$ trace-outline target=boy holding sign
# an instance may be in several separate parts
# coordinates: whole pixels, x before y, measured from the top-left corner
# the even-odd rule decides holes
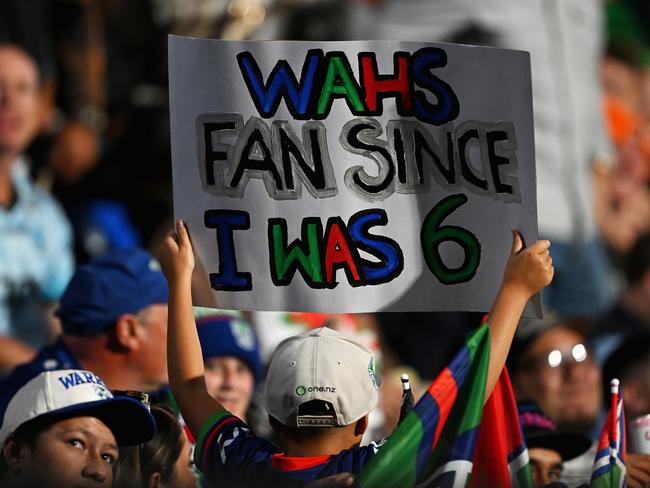
[[[270,366],[267,383],[267,393],[270,420],[283,442],[284,453],[278,454],[272,444],[253,435],[241,420],[231,415],[207,393],[204,378],[204,367],[192,309],[191,286],[194,257],[188,233],[183,223],[179,221],[176,235],[171,231],[159,248],[159,259],[169,283],[168,367],[170,385],[185,421],[197,440],[195,458],[198,466],[213,486],[267,486],[274,480],[296,480],[305,482],[343,472],[358,473],[379,450],[378,444],[358,447],[367,425],[369,411],[374,407],[377,398],[373,355],[354,339],[327,329],[312,331],[290,338],[279,345]],[[539,241],[525,250],[519,233],[514,233],[511,253],[505,269],[502,284],[489,315],[491,349],[485,399],[489,396],[503,368],[516,326],[527,301],[551,281],[553,274],[548,241]]]

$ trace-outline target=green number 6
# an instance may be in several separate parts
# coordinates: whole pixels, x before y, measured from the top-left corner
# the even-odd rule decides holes
[[[425,261],[429,269],[440,282],[446,285],[468,282],[474,276],[480,263],[481,247],[479,241],[473,233],[461,227],[448,225],[442,227],[441,222],[458,208],[467,202],[468,198],[463,194],[455,194],[447,197],[440,201],[425,217],[421,230],[420,239]],[[440,257],[439,246],[446,241],[450,241],[459,245],[464,253],[463,263],[457,268],[448,268]]]

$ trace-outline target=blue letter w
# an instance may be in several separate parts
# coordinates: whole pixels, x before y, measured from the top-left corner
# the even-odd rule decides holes
[[[287,107],[295,119],[308,119],[309,103],[319,62],[323,55],[322,50],[310,50],[307,54],[301,76],[301,80],[299,84],[293,71],[286,60],[279,60],[268,77],[266,84],[264,84],[261,71],[253,55],[247,51],[238,54],[237,57],[239,66],[251,96],[260,115],[264,118],[271,118],[278,109],[281,99],[285,99]]]
[[[70,374],[69,375],[60,377],[58,379],[62,384],[65,388],[66,390],[71,387],[75,385],[75,381],[73,376],[74,375]]]

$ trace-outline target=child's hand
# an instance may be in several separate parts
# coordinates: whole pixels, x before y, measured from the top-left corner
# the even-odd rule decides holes
[[[506,265],[503,280],[503,286],[514,289],[523,294],[528,298],[537,293],[543,288],[549,284],[553,278],[554,270],[549,252],[550,242],[546,240],[540,240],[527,248],[523,248],[523,243],[520,235],[518,231],[513,230],[513,243],[510,256]]]
[[[171,230],[160,245],[157,254],[163,271],[169,282],[180,280],[191,279],[192,272],[194,268],[195,262],[192,247],[188,233],[184,223],[180,219],[176,225],[176,232]]]

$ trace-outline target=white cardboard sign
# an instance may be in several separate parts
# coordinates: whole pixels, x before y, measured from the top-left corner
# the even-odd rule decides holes
[[[528,52],[447,44],[366,41],[362,42],[214,41],[171,36],[169,43],[170,98],[175,218],[185,219],[215,300],[221,307],[248,310],[301,310],[329,312],[488,310],[497,292],[510,246],[512,227],[520,230],[528,243],[537,239],[536,195],[530,69]],[[539,315],[538,298],[527,312]]]

